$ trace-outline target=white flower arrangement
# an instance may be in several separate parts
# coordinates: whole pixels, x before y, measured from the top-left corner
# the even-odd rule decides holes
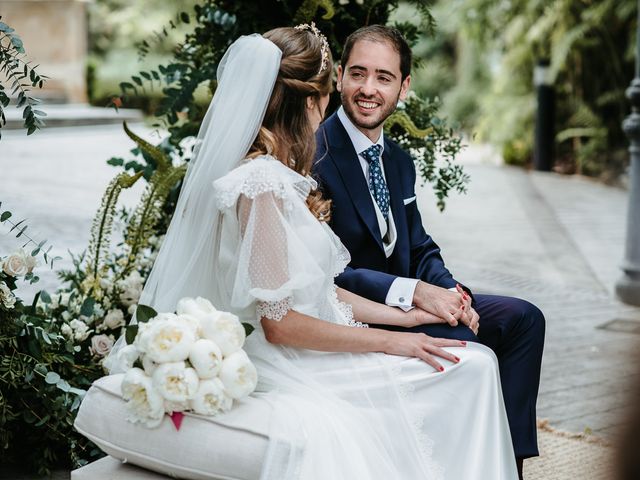
[[[235,315],[217,310],[207,299],[200,298],[182,298],[178,303],[176,313],[157,313],[146,307],[142,307],[152,312],[152,318],[137,325],[137,331],[132,343],[119,350],[116,355],[116,362],[126,370],[121,386],[123,397],[127,402],[129,413],[128,420],[151,428],[158,427],[165,413],[171,415],[175,425],[179,428],[182,412],[191,411],[201,415],[213,416],[229,410],[235,400],[245,397],[255,390],[257,382],[257,370],[242,348],[245,338],[244,327]],[[179,415],[178,422],[173,416]]]

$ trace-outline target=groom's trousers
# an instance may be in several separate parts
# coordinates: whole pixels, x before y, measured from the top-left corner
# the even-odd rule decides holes
[[[482,343],[492,349],[498,358],[503,395],[516,457],[525,458],[538,455],[536,426],[536,408],[545,331],[545,320],[541,311],[531,303],[517,298],[491,295],[474,294],[473,306],[480,317],[479,330],[477,337],[467,326],[460,323],[455,327],[445,324],[422,325],[408,329],[393,327],[382,327],[387,329],[421,332],[433,337],[448,338]]]

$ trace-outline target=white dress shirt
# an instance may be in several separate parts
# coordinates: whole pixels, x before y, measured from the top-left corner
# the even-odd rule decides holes
[[[340,107],[337,114],[349,137],[357,153],[364,176],[368,186],[369,182],[369,162],[359,153],[366,150],[375,143],[381,147],[381,156],[380,160],[382,173],[386,181],[382,156],[384,149],[384,138],[382,132],[376,142],[373,142],[353,124],[344,111],[343,107]],[[390,287],[385,300],[386,305],[399,307],[406,311],[413,309],[412,300],[418,280],[402,277],[397,277]],[[384,218],[381,211],[369,189],[377,218],[386,257],[389,258],[393,252],[397,238],[397,233],[391,208],[388,215],[388,223]]]

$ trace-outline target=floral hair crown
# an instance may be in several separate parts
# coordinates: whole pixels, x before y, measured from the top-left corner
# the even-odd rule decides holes
[[[323,72],[324,70],[328,68],[329,58],[329,45],[327,40],[325,36],[320,31],[316,26],[314,22],[311,22],[311,24],[300,24],[294,27],[297,30],[304,31],[308,31],[312,32],[315,36],[321,40],[321,55],[322,59],[320,68],[318,74]]]

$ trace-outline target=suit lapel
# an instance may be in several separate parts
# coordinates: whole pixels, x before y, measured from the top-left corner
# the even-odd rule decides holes
[[[406,221],[404,211],[404,204],[402,196],[402,190],[401,173],[398,168],[398,165],[394,162],[391,154],[392,148],[389,143],[385,141],[385,148],[382,155],[386,181],[390,196],[390,207],[393,214],[395,224],[398,232],[403,231],[404,224]]]
[[[358,156],[345,129],[335,113],[324,123],[328,136],[328,140],[330,147],[328,151],[330,157],[340,174],[345,189],[348,193],[358,213],[381,249],[384,249],[377,219],[370,192],[360,164]]]
[[[390,261],[397,263],[400,269],[394,271],[402,271],[402,262],[404,253],[408,251],[408,239],[406,235],[407,227],[406,215],[403,198],[402,178],[398,163],[393,161],[392,153],[394,148],[385,140],[385,147],[382,155],[386,181],[390,196],[390,208],[392,212],[397,234],[396,244],[392,255]]]

